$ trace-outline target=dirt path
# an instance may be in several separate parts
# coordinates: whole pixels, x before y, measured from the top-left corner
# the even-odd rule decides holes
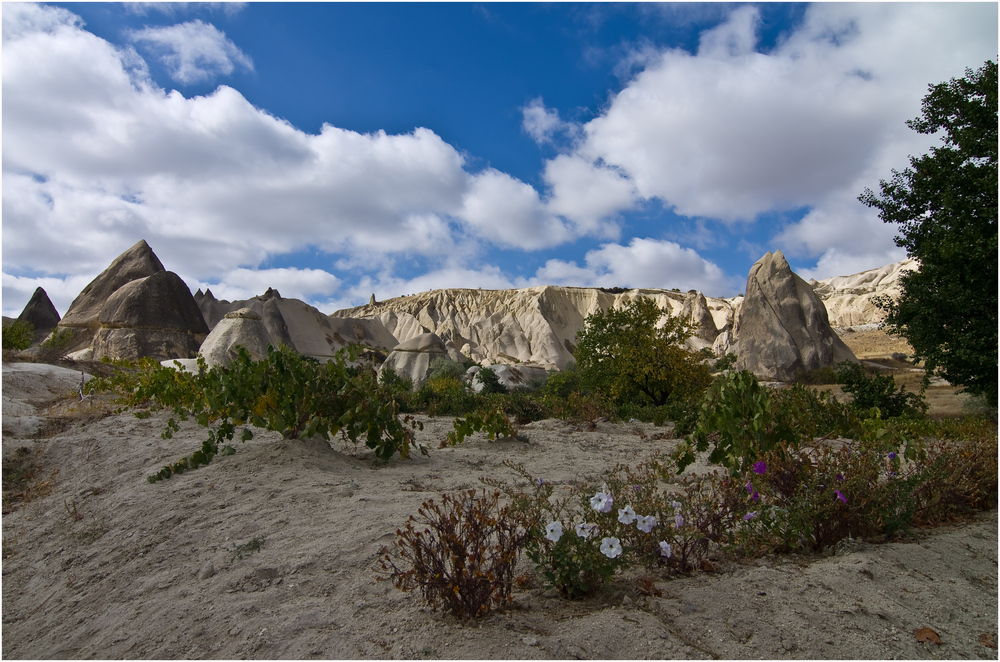
[[[463,626],[428,609],[420,598],[374,580],[373,566],[379,550],[423,501],[448,491],[477,486],[483,475],[514,477],[502,461],[514,459],[557,486],[598,476],[617,462],[636,462],[674,442],[650,438],[662,429],[643,424],[601,424],[591,432],[551,420],[525,427],[526,441],[489,442],[477,437],[458,447],[375,468],[367,451],[265,433],[207,467],[151,486],[144,477],[199,446],[205,431],[188,423],[171,441],[159,438],[165,416],[142,420],[126,414],[93,419],[71,399],[49,410],[76,418],[36,439],[3,435],[4,462],[22,446],[35,453],[48,488],[3,518],[2,651],[5,658],[464,658],[997,658],[997,650],[979,644],[980,634],[997,640],[997,512],[987,513],[969,525],[916,535],[915,542],[849,546],[830,557],[772,557],[746,565],[720,563],[717,572],[657,582],[660,598],[638,592],[635,572],[618,577],[609,591],[596,599],[568,603],[537,586],[516,594],[516,609]],[[427,419],[420,440],[434,448],[450,427],[450,419]],[[943,644],[918,643],[912,633],[923,626],[935,629]],[[4,372],[4,398],[15,397]]]

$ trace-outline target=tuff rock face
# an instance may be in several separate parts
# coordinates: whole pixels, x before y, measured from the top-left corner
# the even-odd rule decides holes
[[[708,343],[713,343],[719,334],[713,315],[709,309],[707,299],[702,293],[693,290],[688,292],[684,300],[681,314],[690,317],[696,328],[696,336]]]
[[[735,352],[738,357],[736,368],[750,370],[763,379],[785,381],[794,377],[796,373],[838,363],[844,360],[858,362],[853,354],[831,328],[825,306],[809,284],[792,272],[782,252],[766,253],[751,269],[748,277],[746,295],[739,312],[733,332],[735,339]]]
[[[660,290],[632,290],[616,295],[594,288],[543,286],[508,290],[482,290],[458,289],[436,290],[333,313],[330,318],[367,318],[380,321],[388,331],[401,341],[431,332],[453,345],[466,357],[485,364],[526,365],[561,371],[572,359],[577,333],[583,329],[586,316],[594,312],[624,305],[629,299],[642,296],[652,298],[675,315],[682,314],[686,295],[679,292]],[[705,306],[713,321],[712,332],[720,322],[724,326],[732,312],[731,304],[725,299],[705,299]],[[712,345],[701,338],[692,338],[692,344],[698,348]]]
[[[77,296],[59,323],[59,328],[74,330],[74,339],[70,351],[90,346],[100,326],[100,312],[107,300],[122,286],[134,280],[150,276],[165,269],[145,240],[141,240],[120,255]]]
[[[386,369],[393,369],[397,375],[412,380],[413,388],[417,389],[426,382],[430,372],[432,362],[438,359],[451,360],[444,342],[440,337],[432,333],[425,333],[414,337],[396,346],[379,369],[379,374]]]
[[[209,327],[213,328],[229,313],[248,307],[259,316],[273,343],[282,343],[303,354],[325,361],[330,359],[341,349],[352,344],[362,344],[381,349],[392,349],[400,342],[379,321],[364,319],[345,319],[328,317],[315,308],[300,300],[282,298],[277,291],[269,288],[264,295],[243,301],[232,301],[218,300],[208,291],[204,293],[196,292],[195,299]]]
[[[186,284],[174,272],[160,271],[150,276],[133,280],[118,288],[107,300],[99,313],[100,326],[93,342],[93,359],[112,358],[136,359],[147,356],[162,360],[194,357],[208,332],[208,328]]]
[[[34,343],[40,342],[60,323],[60,316],[43,288],[38,287],[29,301],[17,319],[31,324],[34,329]]]
[[[823,300],[827,310],[831,326],[838,328],[877,323],[884,319],[884,312],[875,306],[873,299],[880,296],[886,296],[894,299],[901,293],[900,278],[903,274],[918,269],[919,263],[913,258],[849,276],[839,276],[818,281],[812,280],[808,281],[814,290]]]
[[[276,344],[259,315],[250,308],[244,308],[228,313],[214,327],[202,344],[199,353],[204,359],[209,368],[219,365],[228,366],[237,356],[237,345],[245,347],[254,361],[266,359],[268,346]]]

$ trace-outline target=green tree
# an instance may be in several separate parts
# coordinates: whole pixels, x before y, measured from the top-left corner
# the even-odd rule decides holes
[[[711,381],[711,374],[702,354],[685,348],[684,343],[695,332],[688,317],[673,317],[669,311],[660,309],[654,301],[641,296],[630,301],[622,308],[596,312],[586,317],[585,328],[577,336],[578,344],[575,356],[580,373],[582,386],[598,391],[618,404],[644,399],[654,406],[661,406],[676,398],[700,393]],[[656,323],[665,316],[663,323],[659,328]]]
[[[966,77],[931,86],[923,100],[921,117],[906,122],[914,131],[929,135],[941,132],[942,144],[921,157],[910,157],[910,167],[901,172],[892,171],[892,180],[880,182],[880,195],[868,189],[858,198],[869,207],[877,208],[882,221],[901,225],[896,243],[919,261],[919,269],[901,277],[902,293],[896,302],[883,297],[878,303],[887,313],[885,327],[892,333],[905,337],[928,368],[975,395],[982,395],[997,401],[998,318],[997,273],[998,163],[998,94],[997,63],[988,60],[978,71],[966,70]]]

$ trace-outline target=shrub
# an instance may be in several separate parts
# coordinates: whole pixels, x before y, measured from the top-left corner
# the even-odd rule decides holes
[[[481,383],[483,387],[480,393],[485,395],[494,394],[500,394],[507,393],[507,389],[500,381],[496,373],[492,368],[487,367],[479,369],[474,378]]]
[[[431,361],[428,377],[428,381],[443,377],[452,377],[461,382],[466,372],[466,366],[463,364],[444,357],[438,357]]]
[[[836,369],[832,366],[827,365],[811,370],[798,372],[794,377],[792,383],[815,385],[825,385],[838,383]]]
[[[254,436],[248,425],[281,432],[285,438],[319,435],[328,440],[331,434],[339,434],[357,444],[362,438],[380,461],[386,461],[396,453],[406,459],[412,443],[412,429],[419,426],[408,418],[399,420],[399,408],[392,390],[378,383],[372,369],[349,370],[342,351],[332,360],[322,364],[287,347],[269,347],[267,360],[253,361],[245,348],[240,347],[236,359],[228,366],[219,366],[207,371],[203,361],[199,360],[199,372],[195,374],[164,367],[147,358],[109,378],[98,378],[88,383],[88,391],[109,390],[117,392],[123,405],[170,408],[181,421],[191,417],[210,430],[200,450],[150,477],[151,482],[209,463],[216,454],[234,452],[231,446],[220,447],[221,443],[232,441],[238,427],[244,426],[239,440],[246,441]],[[178,428],[176,418],[171,418],[163,434],[167,438]]]
[[[34,339],[34,328],[32,324],[23,320],[14,320],[12,323],[3,325],[2,330],[2,349],[17,351],[28,349],[31,345]]]
[[[660,407],[676,397],[701,394],[711,381],[711,374],[704,353],[689,351],[683,343],[694,334],[694,329],[688,317],[673,317],[669,310],[660,309],[653,300],[641,297],[628,301],[623,308],[596,312],[587,316],[585,328],[578,334],[575,358],[579,366],[582,385],[594,392],[600,392],[614,404],[638,401]]]
[[[897,392],[896,382],[891,375],[875,375],[867,376],[863,367],[859,364],[844,361],[838,365],[836,371],[837,382],[842,385],[844,391],[853,394],[852,408],[860,412],[866,412],[876,408],[883,417],[918,416],[926,413],[927,407],[921,394],[908,393],[902,385]]]
[[[43,361],[55,361],[61,359],[65,356],[67,349],[71,346],[74,336],[74,331],[68,328],[61,328],[57,327],[39,346],[39,358]]]
[[[532,477],[521,465],[505,463],[527,481],[528,491],[492,478],[482,478],[484,483],[501,489],[511,500],[512,513],[529,533],[525,545],[526,553],[549,584],[567,598],[584,597],[602,589],[616,570],[637,564],[677,571],[686,571],[699,567],[707,552],[709,540],[706,530],[718,512],[700,493],[701,483],[693,480],[678,493],[667,493],[659,484],[665,472],[657,455],[633,469],[621,464],[609,472],[601,487],[589,483],[573,486],[565,497],[554,498],[554,488],[543,480]]]
[[[695,460],[694,451],[706,451],[710,441],[714,444],[708,461],[725,467],[733,474],[746,470],[764,454],[775,449],[797,448],[802,441],[829,434],[848,435],[860,430],[857,420],[846,407],[835,401],[827,391],[819,394],[798,384],[786,389],[773,391],[761,385],[750,371],[719,375],[705,394],[688,442],[678,446],[675,453],[678,470],[682,471]]]
[[[393,369],[387,367],[382,370],[379,376],[379,382],[397,396],[404,396],[412,391],[413,383],[411,379],[401,376]]]
[[[550,374],[545,383],[541,386],[540,390],[543,396],[550,398],[556,398],[567,399],[572,393],[581,391],[580,380],[580,375],[576,368],[576,364],[572,362],[565,367],[563,371]]]
[[[468,619],[482,617],[492,609],[510,603],[516,560],[525,540],[526,532],[510,514],[509,508],[499,506],[499,492],[485,493],[478,498],[474,489],[454,495],[442,494],[440,505],[431,500],[423,503],[416,516],[411,516],[403,529],[397,529],[393,546],[381,548],[378,564],[379,579],[392,581],[396,588],[403,591],[419,590],[433,608],[443,607],[459,618]]]

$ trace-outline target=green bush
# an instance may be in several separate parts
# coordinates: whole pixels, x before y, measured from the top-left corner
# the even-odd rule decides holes
[[[492,368],[487,367],[479,369],[474,378],[482,384],[482,390],[479,392],[486,395],[493,394],[500,394],[507,393],[507,389],[500,381],[495,371]]]
[[[865,370],[860,364],[845,361],[837,365],[836,371],[837,383],[841,385],[844,391],[853,395],[851,407],[859,412],[868,412],[876,408],[882,417],[889,418],[904,416],[920,416],[926,412],[927,406],[923,399],[922,394],[908,393],[902,385],[898,388],[892,375],[866,375]]]
[[[232,441],[239,427],[243,427],[240,441],[253,438],[252,426],[282,433],[285,438],[319,435],[326,439],[338,433],[355,443],[363,441],[382,462],[397,454],[406,459],[413,441],[412,431],[417,425],[408,418],[400,420],[396,396],[388,386],[377,382],[373,369],[349,370],[342,351],[331,361],[321,363],[285,347],[269,347],[267,360],[253,361],[246,349],[240,346],[236,359],[228,366],[218,366],[208,371],[200,359],[198,374],[164,367],[147,358],[107,378],[97,378],[88,383],[89,391],[106,390],[117,392],[123,405],[171,409],[181,421],[191,417],[210,431],[200,450],[150,477],[151,482],[209,463],[217,453],[232,453],[232,447],[219,444]],[[176,419],[171,417],[163,434],[169,438],[178,428]]]
[[[2,330],[2,349],[17,351],[28,349],[32,344],[34,337],[34,326],[25,320],[14,320],[12,323],[3,325]]]
[[[467,368],[464,364],[442,357],[438,357],[431,362],[427,380],[432,380],[443,377],[453,377],[459,381],[463,380]]]
[[[710,442],[714,443],[708,462],[722,465],[732,473],[746,470],[762,455],[774,449],[797,448],[801,442],[829,434],[847,435],[860,430],[857,419],[842,405],[834,400],[828,392],[817,394],[801,385],[776,391],[763,387],[750,371],[742,371],[719,375],[706,392],[693,426],[689,441],[678,446],[674,455],[680,472],[695,460],[694,451],[707,451]]]
[[[64,357],[67,350],[71,345],[75,334],[74,331],[68,328],[61,328],[57,327],[39,346],[39,357],[44,361],[55,361]]]
[[[578,335],[575,356],[580,371],[581,385],[593,392],[599,392],[615,405],[632,402],[661,406],[678,397],[699,395],[712,381],[705,353],[689,351],[683,343],[694,334],[694,329],[689,318],[672,316],[669,310],[659,308],[653,300],[641,297],[628,301],[623,308],[595,312],[586,318],[586,326]]]

